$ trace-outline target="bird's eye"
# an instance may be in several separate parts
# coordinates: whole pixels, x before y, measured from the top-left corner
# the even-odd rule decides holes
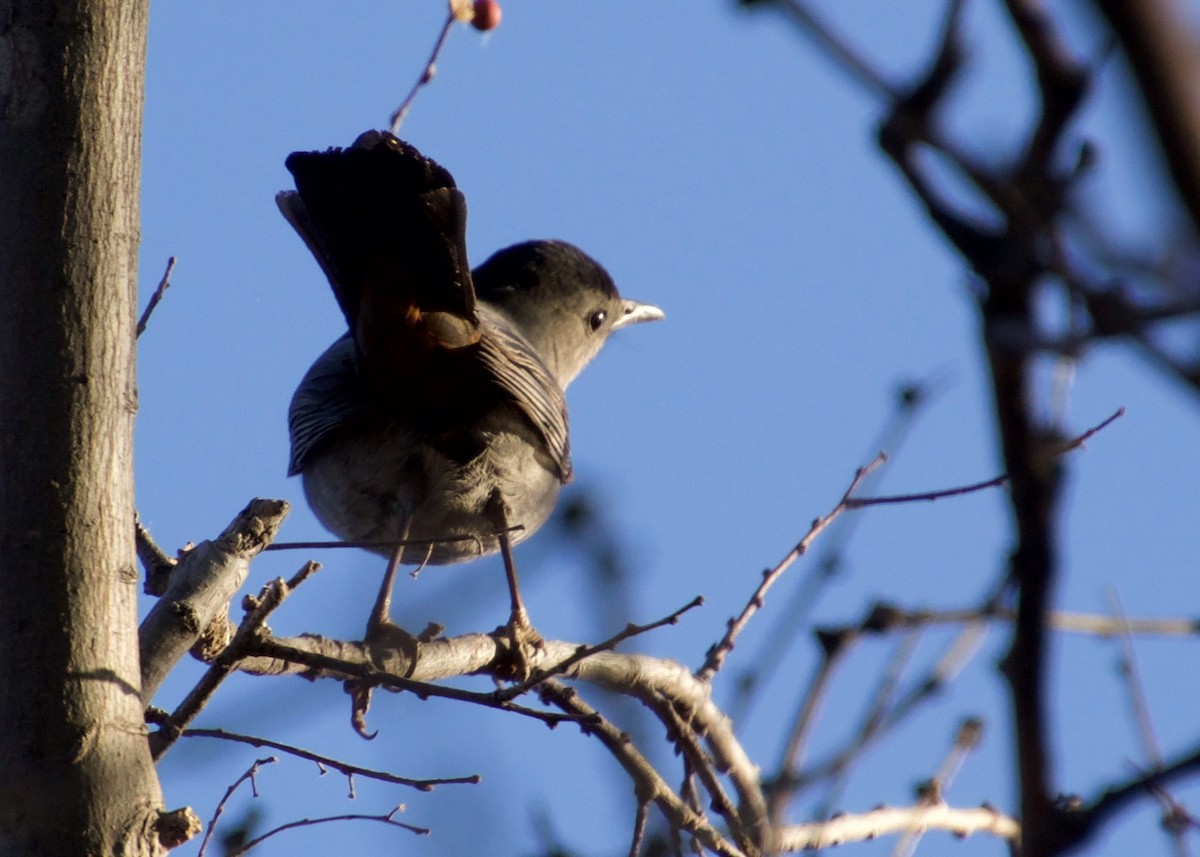
[[[607,314],[605,310],[601,309],[594,312],[589,319],[590,326],[593,331],[598,330],[606,322]]]

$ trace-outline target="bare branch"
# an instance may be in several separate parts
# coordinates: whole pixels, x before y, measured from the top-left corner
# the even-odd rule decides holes
[[[806,563],[804,574],[780,608],[773,612],[773,625],[764,635],[758,651],[743,663],[741,671],[734,680],[737,694],[729,704],[728,711],[733,720],[740,723],[754,700],[754,691],[787,661],[793,640],[802,636],[802,631],[819,602],[823,589],[840,574],[845,573],[845,547],[852,540],[858,523],[865,519],[860,516],[841,517],[823,538],[820,554]],[[887,449],[892,460],[900,452],[919,415],[944,391],[950,379],[944,370],[924,379],[905,381],[897,386],[891,413],[869,450]],[[858,489],[863,490],[883,479],[885,471],[879,469],[862,481]]]
[[[247,612],[233,639],[175,710],[161,725],[158,731],[150,736],[151,752],[154,759],[159,759],[178,737],[181,732],[203,707],[219,685],[235,668],[238,660],[250,651],[253,639],[263,633],[266,619],[292,591],[289,583],[278,578],[265,585],[258,598],[246,597]],[[291,584],[298,584],[318,567],[315,563],[310,562],[292,579]]]
[[[899,91],[887,81],[883,74],[871,66],[863,56],[853,49],[846,40],[838,35],[809,8],[807,4],[798,0],[775,0],[774,4],[791,17],[801,30],[847,74],[862,87],[888,100],[899,99]],[[742,0],[744,6],[756,5],[755,0]]]
[[[275,534],[291,507],[285,501],[256,499],[247,505],[215,540],[202,542],[184,555],[179,563],[173,567],[164,593],[139,626],[142,702],[147,704],[169,671],[216,621],[225,622],[228,604],[247,576],[250,561]]]
[[[735,808],[722,787],[712,762],[703,751],[700,738],[691,724],[676,708],[672,700],[663,697],[654,710],[668,727],[668,737],[673,740],[685,759],[688,769],[703,785],[710,798],[710,805],[724,820],[738,846],[749,853],[755,851],[755,843],[749,840]],[[699,794],[692,805],[699,806]],[[692,782],[690,775],[684,782]]]
[[[1063,811],[1060,815],[1061,841],[1070,845],[1081,844],[1096,833],[1100,827],[1109,822],[1130,803],[1156,788],[1163,788],[1180,778],[1200,770],[1200,745],[1184,752],[1174,759],[1146,772],[1140,772],[1130,779],[1107,789],[1094,801],[1079,808]]]
[[[310,636],[280,640],[255,640],[254,650],[261,658],[243,660],[238,668],[274,674],[299,674],[311,679],[368,679],[376,686],[413,692],[418,698],[439,697],[465,701],[540,719],[551,725],[571,720],[571,716],[520,707],[493,694],[482,694],[428,683],[444,678],[497,671],[505,661],[508,640],[505,635],[469,634],[451,638],[439,638],[420,642],[414,653],[373,650],[363,642],[346,642]],[[768,827],[758,772],[734,734],[730,719],[712,702],[709,684],[698,680],[683,665],[664,659],[602,651],[585,658],[569,670],[570,679],[591,682],[614,692],[633,697],[654,710],[662,698],[671,698],[705,741],[717,770],[728,776],[738,795],[739,816],[753,841],[765,841]],[[543,647],[531,656],[530,668],[545,670],[575,654],[579,644],[546,640]]]

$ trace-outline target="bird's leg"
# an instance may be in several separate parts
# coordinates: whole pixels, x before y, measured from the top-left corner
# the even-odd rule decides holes
[[[513,667],[518,679],[523,680],[531,674],[531,656],[543,646],[543,640],[530,621],[520,594],[509,530],[508,508],[499,491],[494,490],[489,501],[489,512],[496,526],[511,602],[510,618],[504,629],[512,644]]]
[[[384,642],[395,648],[415,649],[416,638],[393,623],[390,618],[390,608],[392,591],[408,538],[411,524],[411,516],[406,516],[400,532],[400,539],[389,561],[375,602],[368,619],[365,639],[369,642]]]
[[[420,639],[394,624],[390,618],[391,595],[410,531],[411,516],[406,516],[399,540],[389,560],[379,592],[368,619],[364,640],[367,644],[368,654],[377,666],[382,666],[390,652],[400,651],[406,656],[410,671],[416,663]],[[369,740],[374,738],[376,733],[367,733],[365,717],[370,705],[372,685],[365,683],[347,682],[346,689],[352,700],[351,725],[360,736]]]

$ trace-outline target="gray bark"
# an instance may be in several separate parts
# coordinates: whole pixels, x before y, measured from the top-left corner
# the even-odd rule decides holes
[[[0,0],[0,368],[0,724],[0,855],[71,855],[160,854],[161,795],[147,746],[140,702],[133,528],[132,423],[136,405],[134,353],[140,152],[147,0]]]

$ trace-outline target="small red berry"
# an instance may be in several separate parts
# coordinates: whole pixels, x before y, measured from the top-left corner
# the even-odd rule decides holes
[[[494,29],[499,25],[501,18],[501,9],[499,3],[494,0],[474,0],[473,7],[474,12],[471,22],[473,27],[480,31],[489,31]]]

